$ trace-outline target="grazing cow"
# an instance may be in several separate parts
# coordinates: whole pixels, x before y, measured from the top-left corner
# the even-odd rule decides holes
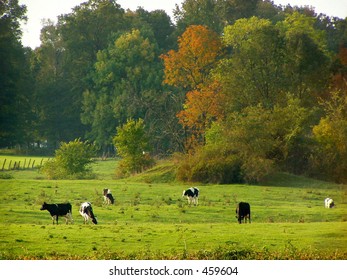
[[[240,202],[237,207],[236,210],[236,217],[238,220],[239,224],[241,224],[243,220],[247,223],[247,217],[250,224],[251,222],[251,217],[250,204],[246,202]]]
[[[327,198],[324,200],[325,204],[325,208],[333,208],[335,205],[334,201],[332,200],[334,199],[328,198]]]
[[[69,220],[70,221],[72,225],[73,221],[72,216],[72,207],[70,203],[56,204],[47,204],[45,201],[40,209],[41,210],[47,210],[50,214],[52,218],[53,223],[53,225],[55,220],[57,225],[58,223],[58,217],[60,216],[64,216],[66,221],[66,223],[67,225]]]
[[[199,205],[198,204],[199,189],[195,187],[193,187],[183,191],[182,197],[186,196],[188,200],[188,204],[194,203],[195,206]]]
[[[113,197],[110,189],[103,189],[104,201],[107,204],[114,204],[114,199]]]
[[[85,202],[81,204],[79,212],[84,219],[84,223],[87,224],[89,220],[90,218],[94,224],[97,224],[97,220],[95,216],[94,215],[92,207],[90,202]]]

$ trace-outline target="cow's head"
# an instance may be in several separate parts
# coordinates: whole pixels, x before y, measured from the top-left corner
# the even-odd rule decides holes
[[[47,204],[48,203],[44,202],[41,207],[40,210],[46,210],[47,208]]]

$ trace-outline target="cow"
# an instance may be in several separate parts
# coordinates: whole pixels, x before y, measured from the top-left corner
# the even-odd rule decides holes
[[[246,202],[240,202],[237,207],[236,210],[236,217],[240,225],[244,219],[245,223],[247,223],[247,217],[250,224],[251,222],[251,215],[250,204]]]
[[[114,204],[114,197],[113,197],[110,189],[103,189],[104,202],[108,205],[109,204]]]
[[[195,187],[192,187],[188,189],[183,191],[182,197],[186,196],[188,200],[188,201],[189,206],[193,202],[196,207],[198,204],[198,198],[200,190],[199,189]]]
[[[95,216],[94,215],[91,203],[89,202],[83,202],[80,207],[80,208],[79,212],[84,219],[84,224],[87,224],[90,218],[92,220],[93,224],[97,224],[97,220]]]
[[[334,199],[328,198],[327,197],[324,201],[325,205],[325,208],[332,208],[336,205],[335,204],[333,200]]]
[[[53,226],[54,224],[55,220],[57,225],[58,223],[58,217],[61,216],[65,217],[66,223],[67,225],[70,220],[71,225],[73,223],[72,212],[72,207],[70,203],[51,204],[47,204],[45,201],[40,209],[41,210],[47,210],[50,214],[52,218],[53,222]]]

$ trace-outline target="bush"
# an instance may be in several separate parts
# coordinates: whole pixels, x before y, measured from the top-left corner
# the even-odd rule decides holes
[[[40,171],[48,176],[49,179],[73,179],[92,178],[91,170],[89,165],[93,162],[92,157],[96,155],[96,150],[94,145],[87,142],[83,142],[77,139],[68,143],[62,143],[60,148],[55,152],[55,158],[51,161],[46,162]]]
[[[116,177],[126,177],[134,173],[139,173],[153,166],[154,162],[149,153],[150,149],[149,140],[146,134],[144,122],[142,119],[136,120],[131,119],[125,124],[117,128],[117,134],[113,139],[117,152],[121,157],[122,159],[118,166],[118,170],[116,170]]]
[[[182,156],[179,162],[177,173],[177,179],[183,181],[197,182],[206,183],[225,184],[232,183],[241,183],[243,180],[241,172],[241,162],[238,156],[234,154],[222,155],[214,150],[214,152],[210,151],[204,150],[197,152],[193,155]]]
[[[246,183],[253,184],[255,184],[263,181],[268,175],[273,173],[274,171],[274,163],[272,160],[259,157],[250,157],[246,159],[248,160],[244,160],[241,169],[242,169],[243,177]]]

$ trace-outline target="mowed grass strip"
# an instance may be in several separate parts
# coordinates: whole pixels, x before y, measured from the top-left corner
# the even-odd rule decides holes
[[[97,180],[63,180],[56,181],[35,179],[37,171],[27,172],[24,179],[21,171],[15,173],[14,179],[0,181],[0,258],[5,259],[113,259],[121,258],[132,259],[256,259],[345,259],[347,255],[347,194],[345,186],[326,183],[290,175],[281,175],[282,181],[276,176],[276,185],[270,182],[263,186],[241,185],[198,185],[201,192],[198,207],[188,206],[186,198],[182,198],[182,191],[190,187],[178,182],[162,183],[154,178],[164,177],[167,182],[167,168],[156,168],[165,172],[165,176],[149,173],[126,180],[111,180],[114,172],[115,161],[96,162],[94,168],[99,175]],[[64,219],[59,219],[59,225],[54,225],[48,212],[39,210],[44,201],[48,203],[70,202],[73,207],[74,224],[65,225]],[[235,216],[235,208],[238,201],[246,201],[251,204],[252,216],[252,224],[237,224]],[[94,212],[98,219],[98,225],[84,225],[82,217],[78,213],[79,204],[87,200],[93,204]],[[102,188],[110,188],[116,200],[115,205],[103,205]],[[331,209],[324,209],[324,197],[333,197],[338,207]]]
[[[103,259],[114,258],[119,255],[123,255],[129,258],[138,258],[145,259],[150,258],[153,253],[156,259],[162,256],[168,259],[180,259],[186,254],[195,255],[202,252],[211,252],[217,248],[221,248],[225,250],[246,251],[258,253],[281,254],[280,252],[290,251],[293,256],[283,255],[282,258],[300,258],[305,250],[308,255],[316,254],[320,258],[337,256],[346,258],[346,227],[340,222],[297,224],[292,223],[264,224],[256,224],[240,226],[234,223],[224,224],[220,223],[214,224],[172,224],[150,223],[121,223],[114,225],[57,225],[40,226],[36,225],[1,225],[0,229],[2,241],[0,247],[1,257],[8,259],[26,258],[43,259],[55,258],[90,259]],[[300,252],[299,256],[294,254]]]

